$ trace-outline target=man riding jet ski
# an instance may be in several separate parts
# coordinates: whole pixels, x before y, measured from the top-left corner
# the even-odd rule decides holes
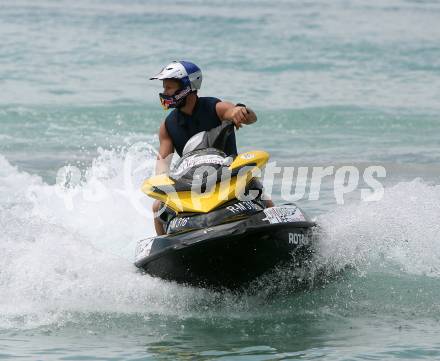
[[[156,174],[168,173],[172,154],[176,153],[181,157],[184,146],[192,136],[202,131],[207,131],[220,125],[222,121],[229,120],[233,121],[237,129],[244,125],[253,124],[257,119],[255,112],[250,108],[241,103],[235,104],[212,97],[202,97],[198,94],[202,84],[202,71],[195,63],[180,60],[171,62],[167,65],[156,75],[149,79],[162,81],[163,92],[158,95],[164,110],[172,110],[159,127],[159,148],[156,166]],[[232,133],[223,150],[228,155],[237,155],[235,133]],[[157,217],[154,217],[154,224],[157,235],[164,235],[165,231]],[[161,205],[157,199],[153,204],[153,211],[157,213]],[[265,200],[267,206],[274,206],[270,199]]]
[[[314,225],[295,204],[267,207],[261,198],[262,190],[254,177],[268,161],[269,154],[263,151],[253,151],[240,154],[234,158],[226,155],[223,149],[234,128],[234,123],[225,121],[217,127],[194,135],[186,144],[182,152],[182,156],[169,175],[161,174],[148,179],[144,182],[142,189],[146,194],[163,203],[163,211],[160,215],[166,234],[139,241],[136,251],[135,265],[151,275],[165,279],[198,286],[231,289],[243,286],[281,263],[293,261],[299,265],[308,259],[312,250],[312,229]]]

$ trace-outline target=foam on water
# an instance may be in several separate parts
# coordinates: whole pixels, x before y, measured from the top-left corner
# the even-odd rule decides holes
[[[318,221],[325,233],[320,245],[320,258],[323,263],[336,269],[341,269],[348,265],[366,271],[392,265],[396,266],[401,272],[440,278],[440,225],[437,221],[440,217],[440,186],[427,184],[420,179],[416,179],[411,182],[403,182],[387,189],[382,200],[378,202],[367,202],[348,205],[320,217]]]
[[[18,170],[0,156],[0,260],[2,267],[0,274],[0,328],[29,328],[50,324],[62,324],[75,318],[77,313],[109,312],[172,315],[180,317],[198,316],[207,317],[219,307],[227,310],[229,318],[260,303],[259,297],[224,294],[180,286],[140,274],[131,263],[136,240],[153,234],[151,214],[151,201],[139,192],[141,181],[152,173],[154,158],[147,144],[138,144],[130,149],[118,151],[100,150],[91,167],[83,172],[81,181],[66,188],[45,183],[38,177]],[[381,202],[353,204],[323,215],[317,220],[324,231],[315,260],[316,267],[334,273],[351,266],[368,278],[375,273],[425,275],[436,278],[440,277],[439,263],[440,251],[438,219],[440,215],[440,187],[416,180],[386,189],[384,198]]]
[[[162,313],[171,308],[176,314],[192,298],[191,294],[198,291],[164,283],[138,273],[132,263],[134,246],[138,239],[151,235],[153,231],[152,220],[148,218],[151,201],[134,203],[134,198],[139,188],[139,183],[131,188],[123,183],[123,163],[121,154],[103,152],[89,171],[96,175],[100,171],[100,181],[105,193],[91,195],[96,187],[97,178],[90,176],[88,181],[64,193],[58,185],[51,186],[46,184],[39,178],[17,170],[4,159],[0,157],[0,226],[2,230],[0,237],[0,249],[2,268],[0,272],[0,304],[1,310],[0,327],[31,327],[54,322],[65,322],[66,312],[74,311],[91,312],[95,311],[128,313],[145,311]],[[71,192],[70,199],[65,193]],[[90,196],[84,198],[88,191]],[[149,175],[144,173],[141,178]]]

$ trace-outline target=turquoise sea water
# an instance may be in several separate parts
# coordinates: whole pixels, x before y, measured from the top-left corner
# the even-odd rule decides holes
[[[59,360],[111,360],[182,359],[259,360],[322,359],[329,360],[440,359],[440,184],[440,4],[435,1],[208,1],[155,2],[151,1],[4,1],[0,6],[0,359]],[[258,122],[237,132],[240,150],[265,149],[279,166],[385,167],[384,198],[375,202],[362,202],[359,191],[349,194],[344,204],[337,204],[332,179],[325,179],[317,201],[306,196],[297,202],[320,224],[324,232],[311,268],[304,274],[305,286],[299,287],[288,269],[280,269],[243,294],[219,293],[172,284],[137,273],[132,263],[136,240],[153,234],[149,200],[138,191],[142,180],[153,173],[158,126],[165,115],[158,102],[160,83],[147,80],[169,61],[184,58],[198,63],[205,74],[201,94],[247,104],[257,112]],[[281,180],[276,178],[273,199],[282,201]],[[67,165],[72,171],[72,178],[62,178]]]

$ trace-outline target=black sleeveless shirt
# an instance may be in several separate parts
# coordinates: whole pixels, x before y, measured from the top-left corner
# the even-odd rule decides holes
[[[167,117],[165,121],[166,128],[172,140],[175,149],[179,156],[182,156],[183,149],[187,141],[194,135],[200,132],[209,130],[221,124],[221,121],[216,112],[216,104],[221,100],[211,97],[199,97],[194,108],[192,115],[188,115],[182,112],[178,109],[174,109]],[[237,155],[235,133],[232,133],[226,143],[224,151],[227,155]]]

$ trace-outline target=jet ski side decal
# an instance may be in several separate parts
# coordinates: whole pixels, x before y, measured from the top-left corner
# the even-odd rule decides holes
[[[306,221],[305,217],[299,208],[295,206],[286,206],[282,207],[281,206],[277,207],[273,207],[262,210],[266,214],[266,218],[262,219],[263,221],[267,221],[272,224],[291,222],[300,221]]]

